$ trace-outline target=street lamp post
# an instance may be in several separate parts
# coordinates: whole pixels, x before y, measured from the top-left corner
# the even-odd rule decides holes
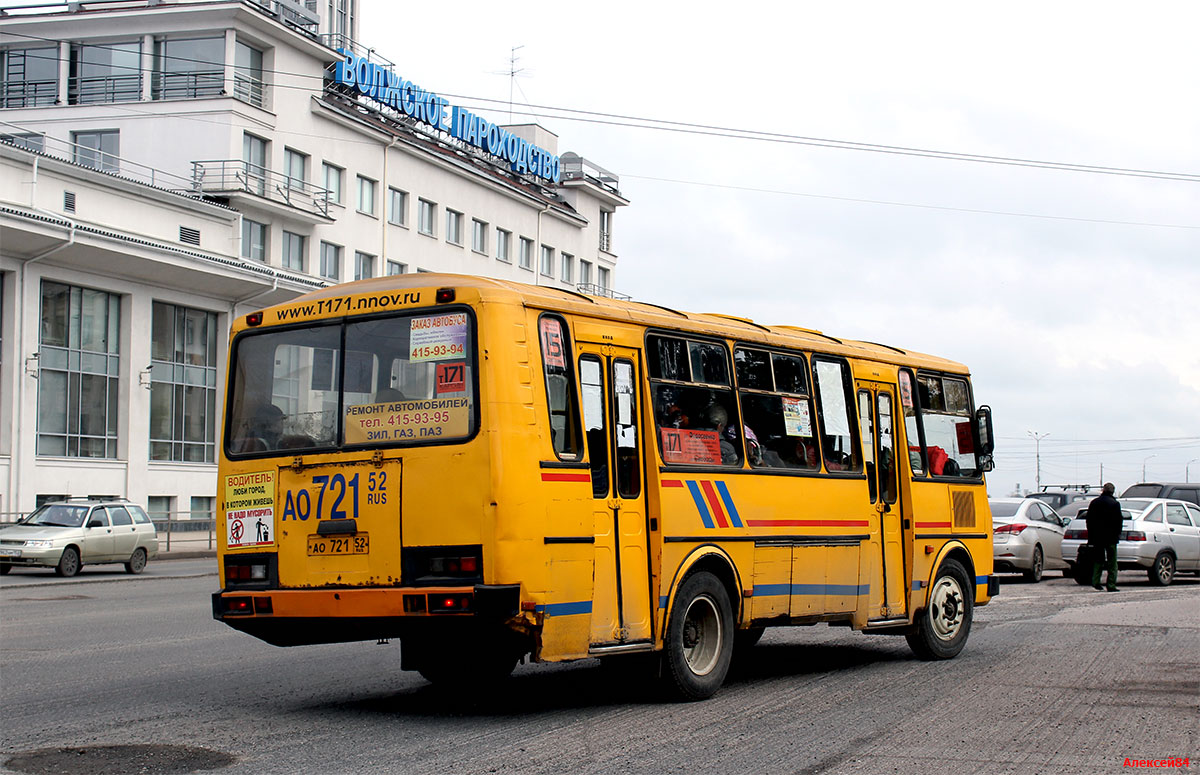
[[[1142,482],[1146,482],[1146,462],[1150,459],[1157,456],[1156,453],[1150,455],[1145,458],[1144,457],[1143,466]]]
[[[1049,433],[1039,434],[1032,431],[1027,431],[1028,435],[1035,440],[1036,475],[1036,491],[1040,492],[1040,441],[1050,435]]]
[[[1196,458],[1188,461],[1185,465],[1185,483],[1190,481],[1190,465],[1191,463],[1200,461],[1200,458]]]

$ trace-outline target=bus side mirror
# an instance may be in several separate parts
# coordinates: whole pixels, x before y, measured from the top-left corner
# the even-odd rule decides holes
[[[978,446],[976,451],[978,466],[982,471],[991,471],[994,467],[992,455],[994,451],[994,436],[991,411],[990,406],[984,405],[977,409],[975,415]]]

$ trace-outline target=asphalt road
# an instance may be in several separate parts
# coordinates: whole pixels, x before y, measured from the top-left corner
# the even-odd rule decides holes
[[[370,643],[278,649],[212,621],[209,596],[217,584],[211,560],[177,560],[153,565],[142,578],[97,570],[70,581],[39,573],[13,572],[0,583],[0,763],[61,767],[42,771],[119,773],[124,756],[130,772],[161,773],[208,766],[221,773],[876,773],[1129,773],[1124,760],[1190,757],[1190,768],[1157,768],[1156,772],[1197,771],[1200,760],[1200,578],[1184,577],[1167,589],[1149,587],[1143,574],[1124,573],[1122,593],[1100,593],[1059,577],[1034,585],[1013,580],[994,603],[979,610],[964,654],[948,663],[924,663],[912,658],[903,640],[820,626],[772,631],[737,664],[722,692],[704,703],[665,704],[643,686],[588,661],[565,665],[521,665],[500,695],[484,697],[438,690],[413,673],[399,672],[398,646]],[[31,751],[67,747],[82,751],[19,759]]]

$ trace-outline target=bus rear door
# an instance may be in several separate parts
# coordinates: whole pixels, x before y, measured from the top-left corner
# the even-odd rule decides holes
[[[586,436],[593,488],[595,557],[594,588],[590,645],[597,648],[651,643],[651,607],[646,516],[643,494],[644,450],[639,434],[638,386],[642,383],[637,350],[612,345],[579,342],[580,374]]]

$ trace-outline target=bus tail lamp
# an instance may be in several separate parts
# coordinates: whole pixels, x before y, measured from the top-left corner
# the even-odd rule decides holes
[[[270,597],[255,597],[253,600],[253,606],[255,614],[273,614],[273,605]]]
[[[430,559],[430,570],[436,574],[474,574],[478,572],[478,558],[473,556],[463,556],[461,557],[435,557]]]
[[[262,310],[257,312],[249,313],[246,317],[246,321],[247,325],[253,327],[261,325],[263,321],[263,314]]]
[[[436,303],[449,303],[455,301],[456,293],[454,288],[438,288],[435,294],[435,299]]]
[[[266,581],[268,577],[266,564],[230,564],[226,566],[226,572],[227,580],[232,581]]]
[[[471,607],[471,594],[430,594],[429,599],[429,613],[459,613],[468,612]]]
[[[249,615],[253,613],[253,598],[249,597],[229,597],[223,599],[223,605],[224,613],[231,615]]]
[[[1016,535],[1021,533],[1026,529],[1027,525],[1023,524],[1007,524],[994,528],[994,534],[1009,534]]]

